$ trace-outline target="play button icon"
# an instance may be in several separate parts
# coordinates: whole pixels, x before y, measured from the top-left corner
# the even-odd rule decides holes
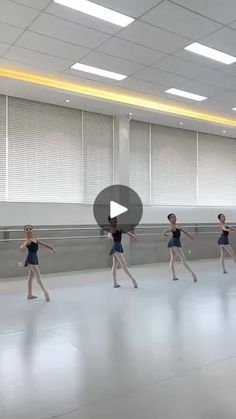
[[[143,211],[143,207],[142,202],[139,196],[133,189],[123,185],[114,185],[106,188],[100,192],[94,202],[93,211],[95,219],[98,225],[103,229],[110,231],[110,225],[108,221],[108,217],[114,218],[117,217],[118,219],[118,223],[123,231],[127,232],[136,227],[139,223],[142,217]]]
[[[122,214],[128,211],[128,208],[125,207],[113,201],[110,201],[110,217],[112,218],[117,217]]]

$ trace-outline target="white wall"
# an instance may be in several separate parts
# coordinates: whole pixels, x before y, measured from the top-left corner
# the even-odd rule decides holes
[[[93,206],[80,204],[57,204],[35,203],[6,203],[0,202],[1,226],[15,226],[28,224],[39,225],[66,225],[95,224],[95,220],[93,214]],[[167,222],[166,217],[170,212],[175,212],[180,223],[217,223],[217,214],[221,212],[225,213],[229,222],[236,223],[236,208],[228,207],[201,207],[197,208],[189,207],[144,207],[143,217],[140,223],[151,224],[149,223],[162,224]]]

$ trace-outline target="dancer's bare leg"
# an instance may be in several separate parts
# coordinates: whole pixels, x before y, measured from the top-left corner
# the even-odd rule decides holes
[[[178,280],[177,275],[176,277],[175,266],[175,254],[172,247],[171,249],[170,247],[170,266],[172,273],[173,276],[173,280]]]
[[[41,276],[38,265],[34,265],[33,270],[36,277],[38,283],[40,287],[44,293],[46,301],[49,302],[50,300],[50,298],[48,292],[44,286],[42,280],[41,281]]]
[[[231,245],[228,245],[224,246],[225,251],[231,256],[232,260],[236,263],[236,255]]]
[[[117,255],[113,255],[113,260],[112,271],[114,286],[114,288],[120,288],[120,286],[117,282],[116,273],[117,275],[117,270],[119,262],[116,256]]]
[[[178,255],[181,261],[184,266],[191,274],[193,278],[194,282],[197,282],[197,277],[195,273],[192,270],[186,259],[182,249],[179,247],[173,247],[173,249],[176,255]]]
[[[226,274],[227,272],[225,265],[225,250],[223,245],[220,245],[220,259],[222,267],[223,273]]]
[[[127,275],[128,275],[132,282],[134,286],[134,288],[138,288],[138,285],[136,281],[132,275],[131,274],[128,268],[124,257],[122,253],[120,253],[116,252],[116,256],[122,268]]]
[[[32,294],[32,290],[34,274],[33,270],[29,264],[28,268],[29,272],[28,281],[28,292],[27,299],[33,299],[38,298]]]

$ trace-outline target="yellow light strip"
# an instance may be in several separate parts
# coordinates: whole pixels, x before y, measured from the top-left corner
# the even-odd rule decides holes
[[[21,81],[29,82],[34,84],[75,93],[89,97],[100,99],[122,104],[130,105],[139,108],[152,111],[168,113],[173,115],[191,118],[222,125],[236,127],[236,119],[232,119],[212,114],[199,112],[191,109],[159,102],[152,99],[143,97],[116,89],[98,87],[79,83],[75,83],[57,78],[36,74],[30,73],[23,71],[0,67],[0,77],[3,77]]]

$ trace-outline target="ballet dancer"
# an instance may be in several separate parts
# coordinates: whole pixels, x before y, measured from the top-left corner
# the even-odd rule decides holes
[[[175,281],[179,279],[176,275],[175,270],[175,257],[179,257],[181,261],[184,266],[191,274],[194,282],[197,282],[197,277],[195,273],[193,272],[188,263],[183,252],[180,237],[181,239],[181,232],[191,239],[193,239],[193,238],[189,233],[184,230],[178,225],[177,224],[177,219],[175,214],[171,213],[167,217],[170,223],[170,228],[166,230],[163,232],[164,236],[168,236],[169,233],[172,233],[172,237],[169,242],[168,246],[170,250],[170,265],[172,272],[173,276],[173,280]]]
[[[55,249],[51,246],[34,237],[33,231],[33,227],[30,225],[26,225],[24,228],[24,232],[26,236],[26,240],[20,245],[20,250],[23,251],[27,248],[28,250],[28,254],[25,261],[25,267],[27,267],[29,271],[28,284],[28,292],[27,299],[33,299],[38,298],[32,294],[32,286],[33,278],[36,277],[38,283],[44,293],[45,299],[48,303],[50,300],[49,293],[45,288],[41,279],[40,271],[38,265],[38,258],[37,254],[39,245],[40,245],[50,250],[55,254]]]
[[[218,245],[220,246],[220,259],[222,267],[223,273],[227,275],[227,271],[225,267],[225,257],[227,254],[231,257],[234,262],[236,262],[236,255],[232,247],[229,242],[229,235],[230,231],[232,231],[236,232],[236,228],[235,227],[231,227],[226,224],[226,216],[222,213],[218,215],[218,220],[219,220],[222,233],[218,241]]]
[[[117,217],[111,218],[109,215],[108,220],[111,226],[111,230],[108,236],[109,238],[113,239],[113,244],[110,253],[113,259],[112,274],[113,276],[114,288],[118,288],[122,287],[117,283],[116,272],[117,274],[117,269],[119,265],[129,277],[131,280],[133,284],[134,288],[138,288],[138,284],[134,278],[131,274],[127,266],[125,259],[123,255],[123,249],[121,241],[122,241],[122,234],[124,233],[118,223]],[[130,232],[127,232],[128,235],[133,238],[136,238],[136,236]]]

